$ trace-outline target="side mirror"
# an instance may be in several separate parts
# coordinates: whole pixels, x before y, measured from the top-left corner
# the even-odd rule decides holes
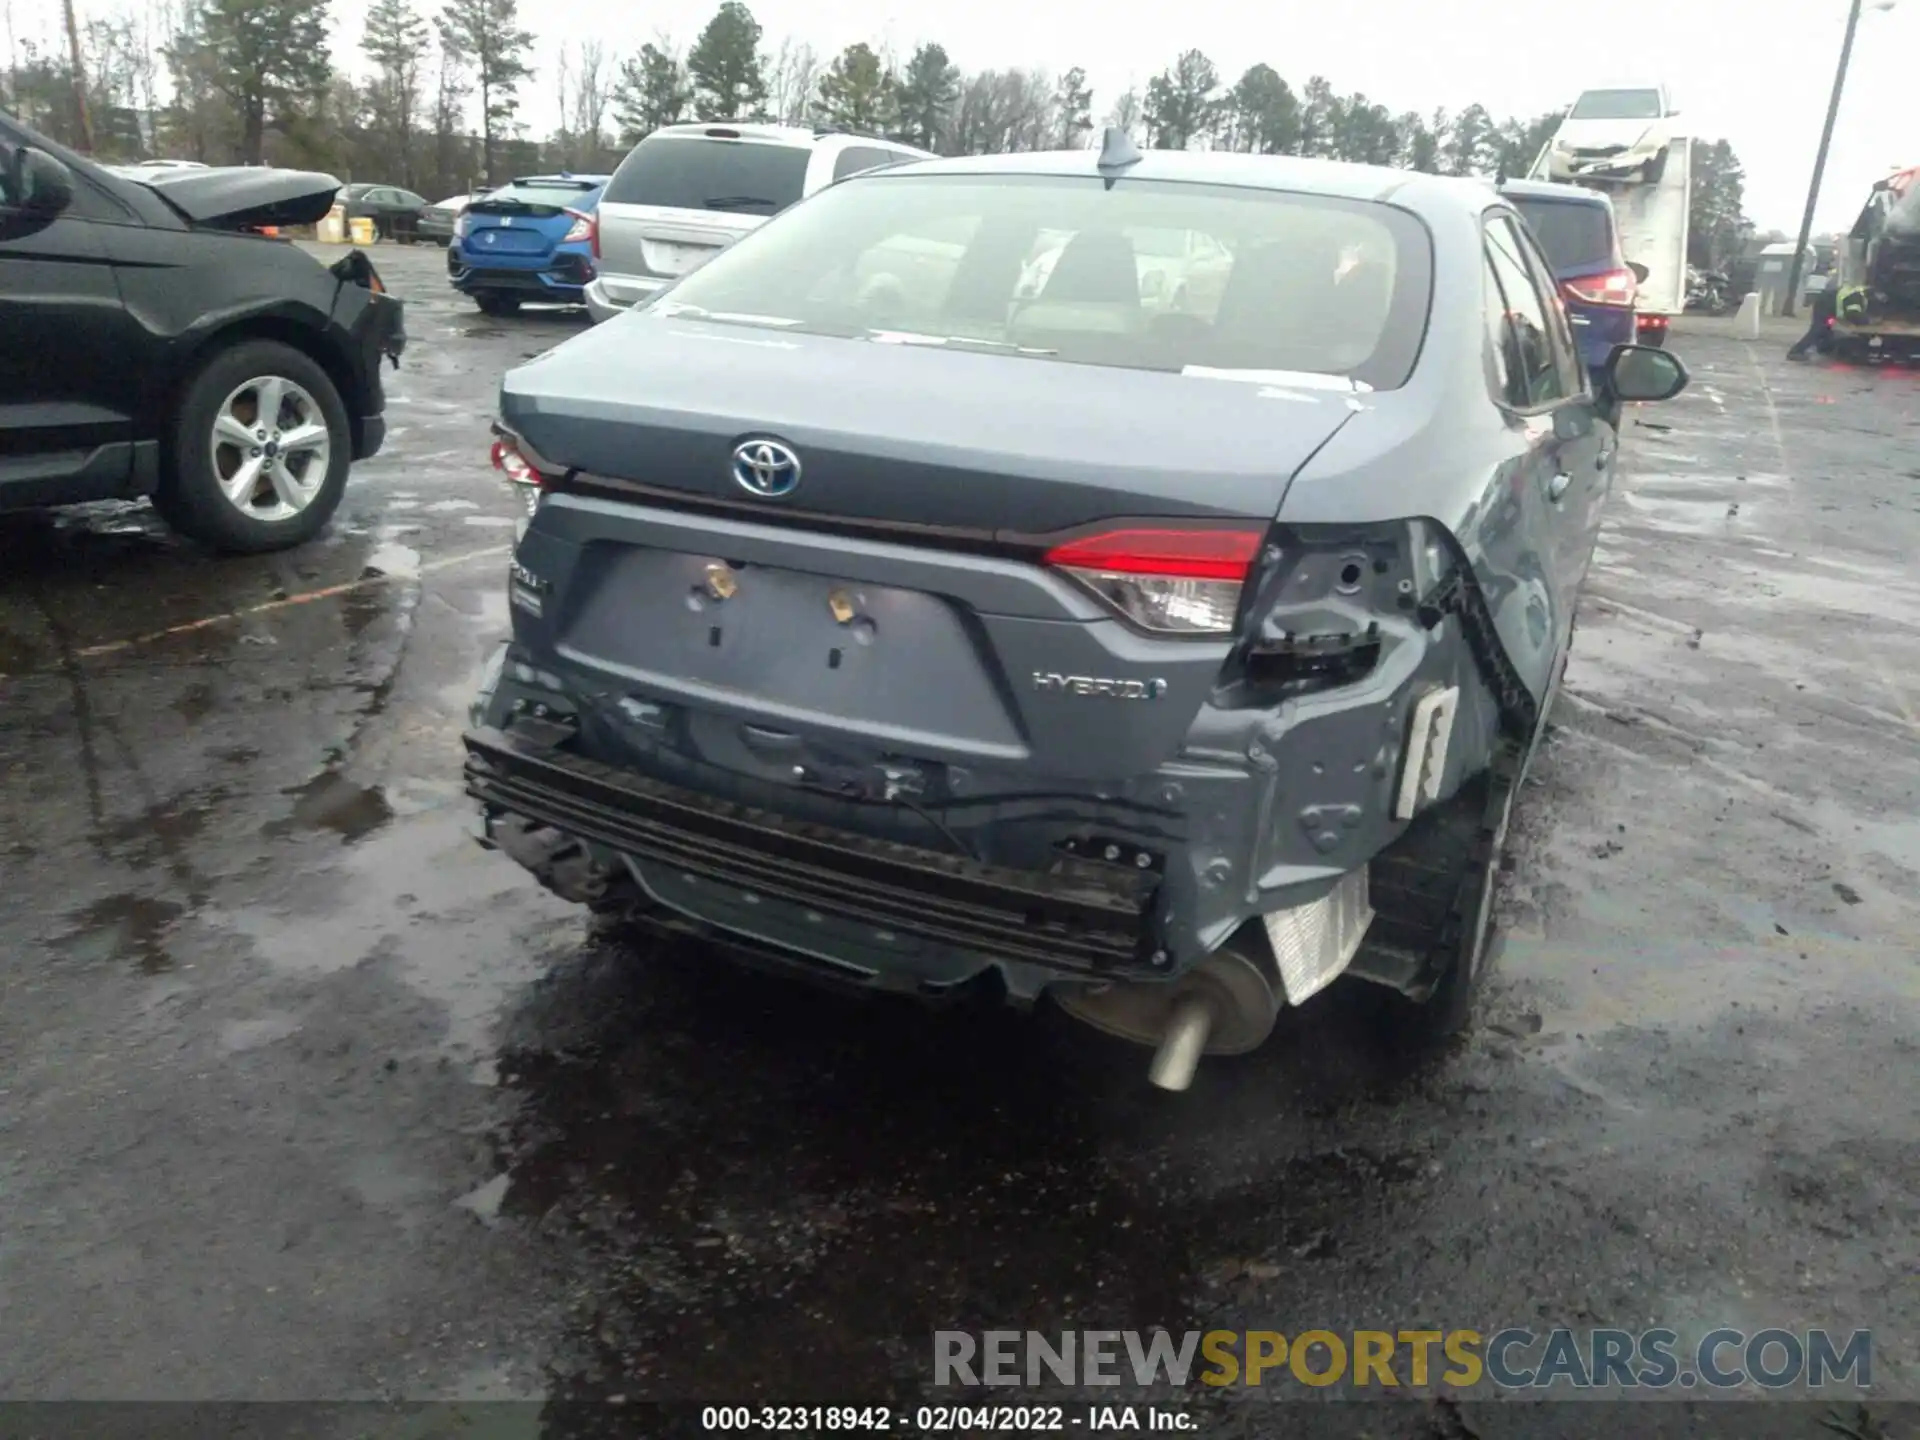
[[[1622,402],[1658,403],[1671,399],[1683,391],[1691,379],[1683,363],[1668,349],[1638,345],[1620,345],[1615,348],[1606,363],[1604,374],[1608,390]]]
[[[1627,267],[1634,275],[1637,282],[1643,284],[1648,280],[1650,273],[1649,269],[1644,264],[1628,261]]]
[[[15,197],[14,207],[18,213],[37,218],[52,218],[67,209],[73,198],[73,177],[69,169],[53,156],[32,147],[20,147],[11,159],[9,191]]]

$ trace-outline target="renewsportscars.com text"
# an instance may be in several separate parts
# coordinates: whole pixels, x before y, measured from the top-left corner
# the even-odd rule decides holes
[[[1475,1330],[1244,1331],[1164,1332],[1086,1330],[1048,1335],[1035,1331],[934,1332],[936,1386],[1106,1385],[1247,1386],[1278,1384],[1469,1388],[1486,1383],[1506,1389],[1728,1389],[1750,1385],[1769,1390],[1840,1383],[1864,1389],[1871,1386],[1871,1333],[1714,1328],[1688,1343],[1674,1329],[1572,1331],[1507,1328],[1486,1336]]]

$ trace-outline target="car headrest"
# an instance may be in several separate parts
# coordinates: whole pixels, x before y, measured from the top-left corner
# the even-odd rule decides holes
[[[1082,231],[1068,243],[1056,263],[1040,298],[1044,304],[1139,304],[1139,278],[1134,247],[1124,235],[1111,231]]]

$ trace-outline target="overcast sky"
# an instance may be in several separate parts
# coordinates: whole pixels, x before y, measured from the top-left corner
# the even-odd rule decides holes
[[[971,0],[929,20],[933,8],[883,0],[749,0],[771,51],[786,34],[805,39],[826,55],[854,41],[889,42],[902,57],[921,40],[938,40],[965,69],[1018,66],[1088,71],[1099,118],[1120,92],[1143,83],[1188,46],[1203,49],[1229,79],[1259,60],[1273,65],[1297,89],[1318,72],[1343,93],[1359,90],[1396,112],[1482,103],[1497,115],[1529,116],[1568,102],[1584,87],[1641,79],[1666,81],[1692,134],[1731,140],[1746,168],[1748,213],[1762,227],[1797,228],[1845,23],[1846,0],[1808,0],[1768,7],[1749,0],[1617,0],[1604,7],[1517,4],[1502,0],[1228,0],[1191,9],[1128,4],[1125,0]],[[1868,186],[1895,168],[1920,162],[1920,122],[1914,121],[1912,56],[1920,55],[1920,0],[1896,0],[1893,10],[1863,16],[1817,218],[1821,230],[1849,225]],[[523,120],[542,133],[558,118],[550,92],[553,58],[562,42],[592,35],[624,54],[663,30],[684,47],[709,18],[717,0],[663,0],[639,5],[602,0],[572,0],[564,5],[522,3],[522,16],[538,34],[541,75],[525,93]],[[338,58],[355,55],[366,0],[334,0]],[[10,0],[21,38],[54,31],[56,0]],[[83,16],[110,12],[125,0],[78,0]]]

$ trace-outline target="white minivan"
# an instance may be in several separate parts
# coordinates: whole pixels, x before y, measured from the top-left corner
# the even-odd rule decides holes
[[[867,170],[931,157],[929,153],[897,142],[829,130],[768,124],[727,122],[665,126],[639,142],[615,171],[598,204],[594,277],[584,289],[592,320],[602,322],[645,300],[781,210],[846,176]]]

